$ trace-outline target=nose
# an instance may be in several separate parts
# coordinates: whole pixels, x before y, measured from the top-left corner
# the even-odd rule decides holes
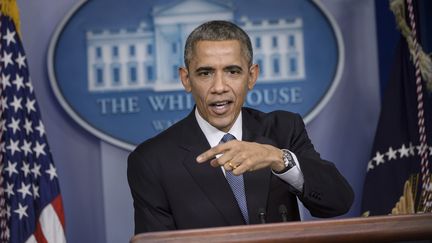
[[[216,73],[215,78],[214,76],[212,91],[214,93],[223,93],[227,91],[227,84],[225,79],[222,73]]]

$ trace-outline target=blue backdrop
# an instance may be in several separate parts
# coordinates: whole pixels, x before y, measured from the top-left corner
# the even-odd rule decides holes
[[[64,17],[79,1],[73,0],[57,1],[53,0],[25,1],[18,1],[21,10],[22,36],[29,63],[31,75],[47,132],[48,138],[56,165],[63,197],[66,216],[66,233],[69,242],[126,242],[133,234],[133,206],[126,179],[126,159],[128,152],[101,141],[76,124],[60,106],[51,89],[48,78],[46,61],[49,42],[56,27]],[[334,162],[338,168],[346,177],[355,191],[356,197],[353,207],[344,217],[357,217],[360,213],[360,206],[364,177],[380,109],[379,72],[387,72],[386,68],[378,64],[378,56],[375,2],[371,0],[360,1],[352,0],[341,1],[321,0],[322,3],[334,17],[341,30],[345,47],[345,65],[340,83],[331,99],[321,112],[306,126],[314,144],[323,157]],[[387,17],[392,21],[387,8],[380,6],[377,14],[387,13]],[[396,27],[384,24],[383,30]],[[313,219],[305,213],[304,218],[308,220]],[[383,42],[390,43],[394,40],[390,39]]]

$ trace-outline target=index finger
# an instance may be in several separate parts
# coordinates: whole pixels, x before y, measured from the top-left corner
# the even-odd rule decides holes
[[[212,158],[216,157],[216,155],[221,154],[228,149],[227,143],[223,143],[225,144],[220,144],[210,149],[199,155],[196,159],[196,160],[198,163],[202,163]]]

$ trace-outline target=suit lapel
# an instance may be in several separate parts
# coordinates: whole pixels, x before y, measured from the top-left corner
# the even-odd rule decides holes
[[[220,168],[214,168],[207,162],[200,164],[196,162],[196,157],[203,152],[210,148],[208,142],[200,128],[197,122],[193,112],[186,118],[185,125],[181,137],[184,138],[180,146],[185,149],[187,154],[183,164],[209,200],[225,219],[229,225],[235,225],[244,224],[243,218],[240,211],[236,201],[229,185]]]
[[[256,224],[260,223],[260,220],[258,214],[260,208],[267,210],[267,202],[269,190],[271,174],[271,170],[268,168],[246,173],[244,174],[245,188],[248,208],[249,218],[250,224]],[[272,144],[271,141],[263,137],[259,136],[260,132],[261,126],[244,108],[243,111],[243,141],[264,143],[268,144]]]

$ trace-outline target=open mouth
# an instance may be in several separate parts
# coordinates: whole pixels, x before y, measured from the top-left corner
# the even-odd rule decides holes
[[[225,101],[219,101],[211,103],[210,102],[210,107],[215,113],[220,115],[225,113],[229,108],[230,104],[234,103],[231,101],[227,101],[227,100]]]
[[[229,101],[221,101],[219,102],[215,102],[210,104],[210,106],[215,107],[222,107],[231,103],[233,102]]]

